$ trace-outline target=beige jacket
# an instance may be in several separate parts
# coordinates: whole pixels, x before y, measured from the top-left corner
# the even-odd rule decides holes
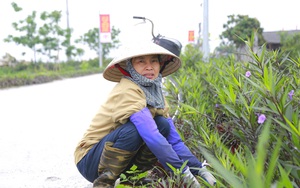
[[[114,87],[109,96],[106,102],[102,104],[100,108],[94,117],[89,127],[78,144],[75,150],[74,155],[76,164],[84,157],[93,146],[93,145],[98,143],[101,139],[119,126],[127,122],[130,116],[135,113],[146,107],[146,98],[144,93],[142,89],[137,85],[133,82],[123,77],[120,82]],[[158,109],[149,107],[153,117],[156,115],[162,115],[168,118],[168,113],[169,109],[168,105],[165,100],[165,109]]]

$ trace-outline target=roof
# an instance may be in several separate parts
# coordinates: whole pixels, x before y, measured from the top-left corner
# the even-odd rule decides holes
[[[281,31],[277,31],[263,32],[262,34],[264,38],[267,43],[279,44],[281,43],[280,40],[280,34],[281,32],[285,32],[289,35],[294,35],[292,34],[300,33],[300,30],[290,30],[286,31],[282,30]]]

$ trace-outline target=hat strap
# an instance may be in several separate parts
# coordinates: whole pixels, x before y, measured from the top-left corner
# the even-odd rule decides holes
[[[128,71],[127,71],[120,66],[119,64],[115,64],[114,66],[119,69],[119,70],[123,75],[131,77],[131,76]]]

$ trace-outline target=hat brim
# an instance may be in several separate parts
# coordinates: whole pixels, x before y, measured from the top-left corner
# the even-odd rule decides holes
[[[169,62],[165,67],[161,74],[162,74],[162,78],[163,77],[167,76],[173,73],[179,69],[181,65],[181,61],[180,58],[171,52],[162,47],[158,45],[153,43],[148,43],[150,44],[137,45],[129,47],[125,47],[121,50],[118,53],[117,57],[114,58],[108,65],[105,69],[103,73],[103,77],[108,80],[111,81],[115,82],[119,82],[124,75],[121,72],[115,65],[118,64],[124,69],[126,70],[126,61],[129,59],[140,56],[151,55],[160,55],[161,62],[166,63],[167,61]]]

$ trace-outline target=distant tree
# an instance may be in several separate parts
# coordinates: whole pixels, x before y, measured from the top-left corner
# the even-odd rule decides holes
[[[200,61],[203,59],[203,52],[200,50],[199,50],[201,46],[201,43],[197,44],[188,44],[184,47],[184,51],[181,53],[180,57],[185,64],[190,64],[192,66],[195,62],[199,62]]]
[[[233,43],[225,44],[223,41],[219,46],[215,48],[214,53],[215,56],[217,57],[221,57],[221,56],[225,57],[230,55],[236,53],[236,48],[234,44]]]
[[[250,18],[249,16],[245,15],[236,15],[238,16],[232,15],[228,15],[228,20],[226,24],[223,24],[223,28],[225,29],[220,36],[220,39],[224,40],[227,39],[229,43],[233,43],[237,48],[239,48],[245,45],[244,41],[251,37],[252,33],[256,31],[258,41],[258,45],[262,45],[264,42],[263,35],[262,37],[263,28],[260,27],[260,22],[255,18]]]
[[[281,43],[281,50],[288,52],[289,52],[290,56],[290,57],[295,58],[295,59],[300,58],[300,33],[296,33],[291,35],[288,35],[287,32],[283,31],[280,33]]]
[[[81,48],[76,47],[75,45],[71,45],[70,41],[71,37],[72,29],[69,29],[67,28],[64,33],[65,38],[64,38],[65,40],[60,44],[66,48],[65,55],[67,56],[68,60],[68,61],[72,59],[73,57],[82,56],[84,54],[84,50]]]
[[[76,43],[81,43],[87,45],[91,50],[95,51],[98,56],[99,54],[99,28],[94,28],[87,31],[89,32],[86,33],[78,39],[75,40]],[[120,43],[119,39],[117,38],[120,32],[120,30],[119,29],[115,29],[115,28],[113,25],[111,34],[112,38],[112,42],[110,43],[103,43],[102,46],[102,53],[104,58],[107,58],[111,49],[116,48],[118,48]]]
[[[62,16],[61,11],[43,12],[39,15],[42,22],[41,27],[37,27],[37,20],[36,22],[37,14],[34,10],[31,15],[24,19],[17,22],[12,23],[13,28],[18,31],[24,35],[19,36],[7,35],[9,36],[3,40],[6,42],[14,42],[19,45],[20,44],[33,50],[34,54],[34,62],[36,62],[36,56],[37,52],[47,56],[51,59],[54,59],[55,61],[59,60],[59,52],[65,47],[65,53],[68,59],[73,56],[81,55],[84,53],[83,49],[77,48],[74,46],[70,45],[70,40],[72,32],[72,29],[64,29],[59,26],[60,21]],[[13,2],[11,5],[16,12],[22,11],[22,8]]]
[[[55,59],[57,61],[59,58],[59,52],[63,49],[62,47],[66,48],[65,52],[65,56],[66,55],[69,61],[71,57],[73,57],[84,54],[83,53],[83,49],[79,49],[74,46],[70,45],[70,41],[72,30],[73,29],[64,29],[59,26],[59,22],[61,21],[61,17],[62,17],[61,11],[53,11],[49,13],[47,12],[42,12],[40,17],[44,22],[43,26],[39,28],[40,42],[41,43],[43,48],[42,48],[38,51],[46,55],[51,59]],[[50,52],[54,51],[58,54],[54,55]]]
[[[46,12],[42,12],[40,17],[44,22],[43,26],[39,28],[39,33],[40,41],[39,41],[42,45],[42,46],[38,51],[45,55],[47,55],[50,59],[54,59],[57,61],[59,58],[59,51],[61,50],[60,39],[61,36],[64,36],[64,29],[60,28],[58,24],[62,16],[60,11],[54,11],[50,13],[50,14]],[[54,51],[58,52],[54,55],[51,53]]]
[[[33,50],[34,54],[34,62],[36,62],[36,44],[39,43],[39,38],[37,30],[37,25],[35,20],[36,18],[36,11],[33,11],[32,13],[23,20],[21,20],[17,23],[18,22],[13,22],[12,25],[15,30],[25,33],[24,35],[17,37],[12,35],[8,35],[8,37],[4,39],[4,42],[14,42],[19,45],[24,45],[22,46],[28,47]],[[17,4],[13,2],[11,4],[15,12],[19,12],[22,11],[22,8],[17,5]],[[25,55],[24,51],[23,54],[24,55]]]

